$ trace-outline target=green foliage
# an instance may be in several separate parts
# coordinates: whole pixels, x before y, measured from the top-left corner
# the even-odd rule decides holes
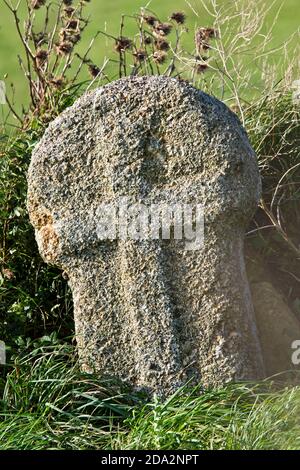
[[[37,337],[54,328],[64,335],[69,335],[72,327],[71,312],[71,299],[65,281],[58,270],[43,263],[38,253],[33,229],[29,222],[26,206],[26,197],[27,187],[26,174],[32,150],[43,130],[43,125],[33,122],[29,130],[18,134],[3,144],[0,165],[0,226],[1,234],[0,257],[0,338],[6,342],[8,346],[12,346],[16,337],[21,336]]]
[[[129,415],[131,407],[140,401],[139,395],[133,396],[128,388],[112,379],[81,373],[71,345],[60,343],[53,334],[34,343],[26,342],[20,345],[20,349],[15,357],[6,381],[2,383],[3,393],[3,398],[0,404],[0,449],[94,449],[108,447],[122,420]]]
[[[122,443],[122,449],[191,449],[210,450],[293,449],[299,448],[299,423],[297,417],[300,406],[300,388],[288,389],[284,393],[266,392],[260,392],[258,385],[235,384],[216,390],[208,390],[201,393],[198,387],[190,391],[186,389],[179,390],[175,395],[165,402],[157,400],[152,403],[147,403],[141,410],[134,413],[134,417],[126,421],[131,430]]]
[[[230,385],[220,389],[203,391],[200,387],[193,388],[186,386],[164,401],[156,397],[150,401],[141,393],[133,392],[130,388],[111,379],[81,372],[71,345],[60,343],[54,335],[33,343],[23,343],[10,368],[4,387],[3,398],[0,404],[0,449],[31,449],[35,450],[54,449],[202,449],[300,449],[299,430],[300,388],[292,388],[279,393],[271,390],[268,384],[253,385],[241,384]]]
[[[18,336],[36,338],[55,330],[63,337],[70,336],[73,331],[73,321],[72,298],[66,281],[59,270],[44,263],[38,252],[33,229],[29,221],[26,205],[27,183],[26,175],[31,156],[32,150],[43,133],[48,122],[73,103],[81,92],[82,82],[66,88],[63,94],[56,93],[55,105],[47,115],[43,114],[28,121],[25,129],[9,137],[3,134],[0,144],[0,338],[6,342],[8,349],[12,349]]]
[[[294,104],[291,92],[281,89],[264,96],[260,100],[249,107],[245,114],[245,125],[252,145],[257,153],[262,176],[263,190],[263,195],[261,204],[254,221],[257,230],[250,240],[261,260],[269,269],[272,281],[285,296],[296,315],[300,318],[300,311],[297,307],[300,296],[299,270],[300,248],[300,241],[299,237],[300,229],[300,164],[299,160],[300,148],[300,113],[299,104]]]

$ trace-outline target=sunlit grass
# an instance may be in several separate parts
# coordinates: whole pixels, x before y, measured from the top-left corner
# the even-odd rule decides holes
[[[2,398],[0,406],[0,449],[82,449],[201,449],[300,449],[300,388],[296,387],[279,391],[272,391],[270,384],[236,384],[213,390],[203,390],[201,386],[193,387],[187,385],[165,400],[155,397],[149,398],[114,380],[80,372],[72,347],[64,344],[50,345],[45,341],[31,352],[16,358],[6,379],[2,383]]]

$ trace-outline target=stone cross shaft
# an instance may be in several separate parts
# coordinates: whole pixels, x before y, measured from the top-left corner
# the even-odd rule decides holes
[[[34,151],[29,171],[28,209],[42,258],[67,272],[73,296],[76,334],[82,369],[120,377],[133,385],[168,394],[191,377],[205,385],[218,385],[231,381],[260,379],[265,374],[249,288],[244,266],[243,243],[245,230],[257,206],[261,185],[256,157],[237,117],[223,103],[183,82],[173,78],[151,76],[122,79],[86,94],[51,123]],[[170,237],[139,237],[139,227],[126,237],[114,230],[115,236],[99,237],[105,207],[111,208],[111,214],[125,197],[132,221],[134,204],[141,204],[145,207],[203,206],[204,219],[204,242],[201,246],[193,245],[170,231]]]

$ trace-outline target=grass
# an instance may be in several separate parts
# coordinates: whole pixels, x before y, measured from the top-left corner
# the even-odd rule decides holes
[[[123,13],[129,15],[136,13],[139,9],[147,4],[163,19],[167,19],[173,10],[184,10],[188,16],[188,26],[191,32],[188,36],[185,43],[188,48],[192,49],[193,33],[196,26],[208,26],[212,25],[212,20],[203,6],[201,0],[176,0],[175,5],[173,0],[153,0],[149,3],[145,0],[116,0],[109,2],[102,0],[96,0],[86,5],[86,12],[90,17],[91,22],[83,38],[78,50],[82,55],[86,50],[92,38],[99,29],[105,30],[113,35],[119,35],[120,18]],[[11,82],[14,85],[15,102],[19,110],[21,104],[27,104],[27,85],[24,75],[19,66],[17,55],[23,56],[21,47],[17,40],[12,17],[2,0],[0,0],[1,7],[0,30],[0,80],[7,76],[5,81],[9,92]],[[300,27],[297,16],[298,0],[275,0],[274,6],[271,2],[265,2],[266,6],[270,4],[270,10],[266,18],[265,24],[261,34],[265,33],[272,24],[272,19],[282,3],[282,7],[279,17],[274,26],[272,40],[269,47],[275,49],[280,45],[293,33]],[[100,37],[96,42],[94,50],[89,56],[97,65],[101,65],[105,56],[113,57],[112,46],[108,39]],[[127,19],[125,33],[129,36],[136,32],[134,20]],[[218,5],[223,6],[226,13],[226,4],[233,3],[228,0],[219,0]],[[239,0],[242,9],[247,0]],[[82,75],[82,79],[87,79],[87,75]],[[246,52],[245,61],[247,56]]]
[[[141,392],[137,392],[114,380],[80,372],[72,346],[54,341],[48,337],[33,345],[29,344],[15,359],[6,378],[1,383],[3,397],[0,403],[0,450],[18,449],[22,450],[69,449],[75,450],[148,449],[172,450],[237,449],[300,449],[300,388],[294,387],[280,392],[272,391],[269,384],[252,385],[248,384],[229,385],[220,389],[203,391],[200,386],[192,388],[187,386],[179,390],[165,401],[155,397],[151,399]]]

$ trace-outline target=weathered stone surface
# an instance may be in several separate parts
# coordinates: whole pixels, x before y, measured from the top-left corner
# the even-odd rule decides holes
[[[68,273],[74,301],[76,331],[80,357],[85,370],[93,370],[118,376],[138,386],[168,392],[191,376],[207,385],[214,385],[234,380],[257,379],[264,375],[261,352],[257,334],[249,288],[244,268],[243,249],[244,231],[256,207],[260,193],[260,179],[255,155],[239,120],[224,104],[178,80],[164,77],[141,77],[120,80],[83,96],[51,124],[34,152],[29,172],[28,208],[41,254],[45,261],[59,266]],[[203,204],[205,211],[205,244],[202,250],[187,250],[183,240],[121,240],[101,241],[97,235],[97,211],[100,204],[116,202],[123,195],[131,202]]]

